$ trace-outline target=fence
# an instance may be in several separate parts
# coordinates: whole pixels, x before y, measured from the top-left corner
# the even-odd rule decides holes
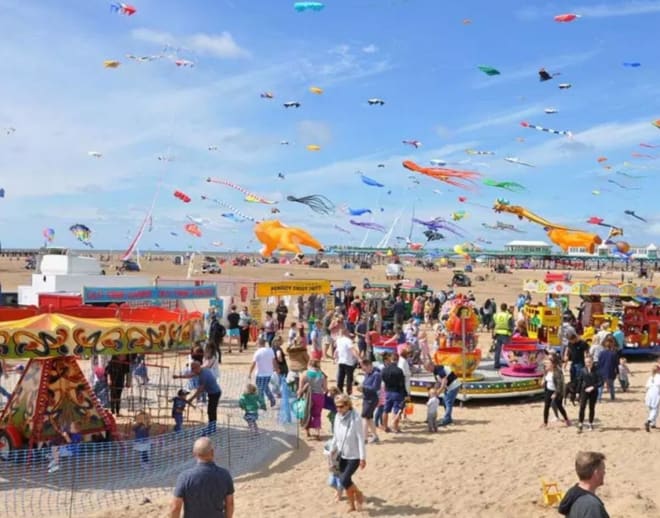
[[[58,449],[60,455],[58,471],[49,470],[53,448],[47,447],[36,450],[22,450],[14,452],[7,461],[0,461],[0,516],[23,518],[38,516],[61,517],[81,517],[99,510],[149,500],[171,493],[177,474],[195,463],[191,454],[193,441],[207,432],[207,425],[195,425],[177,433],[171,432],[151,437],[146,448],[143,443],[132,440],[94,443],[83,443]],[[257,434],[250,431],[236,402],[245,384],[245,372],[223,372],[220,377],[223,391],[215,432],[209,435],[215,446],[217,463],[228,469],[235,476],[251,472],[297,445],[297,422],[287,422],[290,416],[281,416],[277,407],[260,414]]]

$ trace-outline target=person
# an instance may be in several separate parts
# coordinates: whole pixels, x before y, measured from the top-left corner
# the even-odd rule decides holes
[[[584,366],[584,357],[589,348],[588,344],[579,338],[576,332],[568,334],[568,346],[566,349],[564,356],[564,362],[570,373],[570,380],[572,383],[576,381],[578,374]]]
[[[612,335],[616,342],[617,350],[620,351],[624,348],[625,344],[625,336],[623,328],[623,325],[620,321],[617,325],[617,329],[612,333]]]
[[[285,353],[282,347],[282,339],[280,334],[278,333],[275,337],[272,342],[271,347],[274,353],[277,364],[277,371],[279,374],[278,385],[281,385],[282,380],[286,380],[289,371]]]
[[[361,510],[364,500],[363,494],[353,482],[352,477],[358,468],[362,469],[366,468],[366,457],[365,440],[359,414],[353,409],[350,396],[341,394],[335,397],[335,404],[338,414],[334,423],[333,436],[330,447],[330,459],[338,458],[338,475],[341,485],[346,492],[349,507],[349,511]]]
[[[587,403],[589,407],[589,422],[588,426],[590,431],[592,431],[595,414],[595,408],[598,397],[599,390],[603,382],[602,377],[597,369],[591,356],[587,354],[585,357],[585,366],[579,374],[577,391],[580,397],[578,424],[578,433],[582,433],[585,411]]]
[[[306,428],[307,438],[311,438],[310,430],[313,429],[317,430],[316,437],[317,441],[321,439],[321,417],[325,402],[325,395],[327,391],[327,378],[320,368],[320,361],[316,359],[310,359],[307,371],[303,375],[300,381],[300,387],[297,394],[298,398],[302,397],[305,391],[309,389],[309,397],[311,398],[310,415]]]
[[[571,424],[563,405],[564,384],[564,376],[560,366],[558,357],[555,355],[551,355],[544,360],[544,398],[543,421],[543,427],[547,427],[550,407],[554,406],[563,418],[567,427]]]
[[[397,296],[394,303],[391,308],[391,312],[393,316],[394,323],[394,327],[402,327],[405,316],[405,305],[401,297],[402,296]]]
[[[220,364],[222,361],[222,352],[221,347],[223,343],[224,338],[226,334],[226,329],[218,320],[217,316],[214,311],[211,315],[209,330],[209,342],[217,356],[217,360]]]
[[[325,395],[324,405],[324,409],[328,411],[327,416],[330,423],[331,429],[334,429],[334,424],[337,411],[334,400],[337,395],[342,394],[336,386],[330,386],[327,391]]]
[[[309,352],[312,359],[316,359],[320,361],[323,357],[322,333],[321,324],[321,320],[314,320],[313,326],[309,335],[309,343],[308,345],[310,350]]]
[[[450,367],[441,365],[433,365],[432,369],[432,373],[436,381],[435,388],[438,394],[443,394],[443,398],[445,409],[445,414],[439,424],[441,426],[446,426],[453,423],[453,419],[452,415],[454,405],[462,384],[460,378],[452,371]]]
[[[404,407],[404,400],[408,395],[405,388],[405,377],[403,371],[393,362],[391,353],[385,352],[382,357],[384,366],[381,372],[382,380],[385,386],[385,403],[383,411],[383,428],[385,432],[389,433],[393,431],[400,434],[399,423]],[[392,424],[392,428],[389,427],[389,414],[394,412],[394,418]]]
[[[599,401],[602,400],[603,386],[606,385],[610,394],[610,398],[613,402],[615,399],[615,381],[618,374],[618,359],[616,342],[612,335],[608,334],[601,342],[601,344],[604,348],[599,357],[598,365],[598,369],[603,379],[604,383],[600,388],[598,397]]]
[[[360,317],[355,327],[355,334],[357,341],[357,345],[359,353],[361,358],[368,358],[368,337],[369,331],[368,316],[365,311]]]
[[[401,350],[397,364],[404,374],[406,394],[410,395],[411,391],[411,385],[412,373],[409,362],[410,352],[410,348],[406,346]]]
[[[494,328],[495,349],[494,352],[494,369],[499,370],[500,366],[502,346],[510,342],[513,326],[513,318],[509,311],[506,303],[502,303],[498,312],[493,316]]]
[[[287,316],[288,312],[288,308],[284,301],[280,299],[277,305],[275,310],[277,321],[277,329],[280,331],[284,330],[284,326]]]
[[[266,317],[263,323],[263,327],[265,334],[265,338],[268,344],[268,345],[272,347],[272,342],[275,336],[276,332],[276,327],[277,325],[273,318],[273,311],[266,311]]]
[[[250,332],[250,326],[252,322],[252,319],[249,313],[247,306],[244,306],[239,314],[239,324],[240,346],[239,351],[246,351],[248,347],[249,338]]]
[[[440,403],[437,390],[433,387],[428,389],[427,412],[427,426],[429,432],[438,432],[437,420],[437,416]]]
[[[306,370],[310,359],[307,349],[307,347],[301,344],[296,340],[293,344],[288,346],[286,350],[289,359],[288,362],[288,369],[287,382],[295,393],[297,392],[299,384],[299,380],[302,372]]]
[[[49,418],[54,429],[58,434],[51,442],[51,459],[48,465],[48,473],[54,473],[60,470],[59,460],[62,454],[63,456],[62,449],[70,445],[75,445],[81,443],[83,438],[79,422],[73,421],[67,426],[60,426],[55,419]]]
[[[172,400],[172,408],[171,415],[175,422],[174,431],[177,432],[181,431],[183,428],[183,421],[185,408],[188,404],[194,408],[196,407],[185,398],[190,393],[184,389],[180,389],[177,394]]]
[[[248,425],[249,430],[253,433],[258,433],[257,421],[259,416],[258,409],[266,410],[266,406],[263,398],[259,396],[257,388],[254,384],[248,383],[243,393],[239,399],[239,406],[244,412],[244,418]]]
[[[563,321],[559,330],[560,349],[561,357],[563,358],[568,347],[569,343],[569,337],[576,333],[575,329],[571,322],[572,320],[570,315],[564,314],[562,319]]]
[[[350,337],[347,328],[342,328],[340,335],[336,341],[336,358],[338,366],[337,383],[338,388],[343,392],[345,385],[348,396],[352,395],[354,372],[358,361],[360,357],[359,352]]]
[[[264,395],[268,397],[271,407],[275,407],[276,399],[270,388],[270,381],[274,374],[278,373],[279,367],[272,348],[268,347],[264,339],[258,339],[258,347],[253,356],[253,360],[249,370],[248,379],[250,379],[256,367],[256,385],[258,389],[259,397],[264,401]]]
[[[216,378],[210,370],[202,367],[198,361],[191,362],[191,373],[180,375],[174,375],[174,379],[196,378],[198,382],[198,386],[193,394],[187,401],[191,404],[199,394],[204,393],[207,395],[207,413],[209,425],[209,433],[214,433],[216,429],[217,413],[217,409],[222,392]]]
[[[599,452],[580,452],[576,455],[575,468],[579,482],[568,490],[559,505],[558,512],[569,518],[609,518],[603,502],[595,494],[597,488],[603,485],[606,470],[605,465],[605,455]]]
[[[618,376],[620,385],[623,392],[627,392],[630,385],[630,377],[633,375],[627,363],[627,359],[624,357],[619,357],[619,366],[618,370],[619,374]]]
[[[295,344],[299,341],[298,323],[294,321],[290,325],[290,326],[287,337],[287,342],[288,346],[291,346]]]
[[[204,355],[202,363],[202,367],[210,370],[217,379],[220,375],[219,366],[219,358],[218,351],[210,340],[204,348]]]
[[[139,452],[142,467],[146,469],[149,465],[149,453],[151,449],[151,444],[149,440],[151,427],[151,424],[149,416],[146,412],[138,412],[134,417],[133,431],[135,439],[133,447],[135,451]]]
[[[363,420],[364,431],[364,435],[369,443],[378,443],[379,439],[376,427],[374,423],[374,414],[379,402],[379,392],[381,387],[382,381],[380,370],[374,367],[370,359],[366,358],[361,361],[361,366],[364,373],[363,383],[361,389],[363,400],[361,416]]]
[[[656,364],[652,367],[651,375],[647,381],[646,386],[645,404],[649,412],[648,417],[645,423],[645,428],[648,433],[650,429],[656,427],[656,422],[658,413],[658,409],[660,405],[660,366]]]
[[[240,327],[239,329],[240,314],[235,310],[237,309],[235,305],[230,306],[230,311],[227,315],[228,329],[227,328],[228,342],[228,352],[231,353],[232,351],[232,342],[239,346],[240,351]]]
[[[234,512],[234,484],[230,473],[225,469],[215,464],[213,443],[206,436],[196,440],[193,447],[193,455],[197,462],[196,466],[183,472],[178,476],[170,508],[169,518],[180,518],[182,507],[186,518],[233,518]]]
[[[7,365],[4,359],[0,359],[0,394],[4,396],[8,402],[11,397],[11,393],[8,392],[2,385],[2,378],[7,379],[9,374]]]
[[[130,363],[126,354],[120,354],[113,357],[107,365],[105,371],[110,389],[110,411],[117,416],[120,416],[121,398],[122,392],[124,388],[130,388]]]

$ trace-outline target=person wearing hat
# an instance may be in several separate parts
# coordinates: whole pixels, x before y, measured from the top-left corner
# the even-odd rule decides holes
[[[186,396],[190,393],[182,388],[177,392],[177,396],[172,399],[172,417],[175,422],[174,432],[178,432],[182,430],[183,422],[183,416],[186,406],[189,405],[194,408],[194,405],[187,400]]]

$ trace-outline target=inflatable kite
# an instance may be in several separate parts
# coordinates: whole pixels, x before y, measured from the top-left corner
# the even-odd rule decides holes
[[[500,75],[500,71],[492,67],[484,65],[479,65],[477,68],[481,71],[485,73],[486,75],[491,76]]]
[[[116,60],[106,60],[103,62],[103,66],[106,68],[117,68],[120,66],[121,62]]]
[[[245,201],[256,203],[268,204],[269,205],[278,203],[275,201],[268,200],[257,195],[227,180],[210,177],[208,177],[206,181],[212,183],[222,184],[237,190],[245,194]]]
[[[521,121],[520,124],[523,127],[533,129],[544,132],[552,133],[553,134],[567,136],[571,137],[572,135],[571,131],[557,130],[547,128],[529,123],[525,121]]]
[[[301,245],[315,249],[318,252],[323,252],[324,250],[322,245],[306,231],[300,228],[291,227],[287,227],[278,220],[266,220],[257,223],[254,228],[255,237],[264,245],[261,251],[262,256],[269,257],[277,250],[284,252],[291,252],[302,256]]]
[[[183,191],[176,190],[173,194],[175,198],[179,199],[180,200],[185,203],[190,203],[191,199],[188,195],[182,192]]]
[[[92,231],[86,225],[80,224],[73,224],[69,229],[73,234],[77,240],[81,242],[86,246],[93,248],[91,241],[91,237]]]
[[[124,15],[129,16],[134,15],[137,11],[136,7],[123,3],[111,3],[110,8],[111,12],[113,12]]]
[[[427,238],[427,242],[439,240],[443,239],[446,237],[444,235],[436,231],[428,229],[430,230],[424,230],[423,235]]]
[[[320,2],[294,2],[294,8],[297,12],[312,11],[320,11],[326,6]]]
[[[536,167],[532,164],[527,162],[525,162],[516,157],[505,157],[504,160],[510,163],[517,164],[515,165],[520,165],[530,167]]]
[[[323,195],[316,194],[300,197],[295,197],[290,195],[285,198],[289,201],[304,204],[310,207],[314,211],[320,214],[328,215],[334,212],[335,206],[333,202]]]
[[[323,94],[323,89],[313,86],[309,88],[309,91],[314,94],[319,95]]]
[[[184,229],[190,234],[196,237],[201,237],[202,235],[201,228],[200,230],[199,226],[193,223],[189,223],[185,225],[184,224]]]
[[[508,190],[512,192],[520,192],[525,190],[524,186],[518,183],[509,181],[498,181],[490,179],[486,179],[482,182],[486,185],[494,187]]]
[[[463,235],[461,229],[457,226],[441,217],[437,217],[432,220],[428,221],[422,220],[415,218],[412,219],[413,222],[420,224],[426,227],[427,229],[435,231],[442,229],[446,230],[460,237]]]
[[[385,186],[381,183],[369,177],[368,177],[361,172],[358,171],[357,174],[359,174],[363,183],[369,186],[378,187],[380,188]]]
[[[274,94],[271,92],[264,92],[260,94],[261,99],[262,98],[268,99],[272,99],[274,98]]]
[[[652,125],[653,125],[657,128],[660,129],[660,119],[658,119],[654,121],[653,120]]]
[[[367,214],[372,214],[372,210],[367,208],[355,209],[347,208],[347,211],[349,215],[354,216],[359,216],[369,213]]]
[[[554,16],[554,21],[562,23],[566,23],[571,22],[581,17],[581,15],[572,13],[565,13],[567,14],[562,14]]]
[[[54,229],[50,228],[44,228],[42,232],[42,236],[44,237],[45,243],[45,244],[52,243],[54,239],[55,235],[55,233]]]
[[[411,171],[419,173],[436,179],[457,187],[469,190],[473,190],[476,188],[473,185],[462,183],[456,179],[466,180],[472,182],[482,174],[470,171],[465,171],[435,167],[424,167],[420,166],[414,162],[407,160],[402,163],[403,167]]]
[[[317,152],[321,150],[321,148],[319,145],[313,144],[309,144],[311,145],[307,145],[306,148],[308,151]]]

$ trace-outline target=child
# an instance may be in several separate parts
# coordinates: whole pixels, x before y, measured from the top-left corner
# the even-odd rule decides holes
[[[240,397],[239,402],[239,406],[245,413],[244,418],[248,425],[249,430],[254,434],[258,433],[257,421],[259,416],[258,411],[259,409],[266,410],[265,400],[259,397],[257,387],[252,384],[247,384],[245,391]]]
[[[437,423],[437,418],[438,410],[440,403],[438,396],[438,391],[434,388],[430,388],[428,392],[427,411],[427,424],[429,432],[438,432]]]
[[[328,387],[328,392],[325,394],[324,409],[328,410],[328,414],[327,416],[331,424],[331,430],[335,431],[334,430],[334,422],[337,411],[334,401],[334,398],[341,393],[336,386]]]
[[[60,428],[55,421],[51,421],[55,430],[59,435],[51,441],[51,459],[48,465],[48,473],[56,473],[60,468],[59,461],[60,457],[71,456],[76,453],[75,445],[81,443],[83,438],[81,431],[80,424],[76,422],[72,422],[69,426],[67,431],[66,427]]]
[[[627,361],[625,357],[621,357],[619,360],[619,381],[623,392],[626,392],[628,390],[630,382],[629,383],[629,378],[632,374],[627,364]]]
[[[657,364],[652,367],[651,375],[646,384],[647,391],[645,398],[645,403],[649,411],[648,418],[645,424],[645,429],[649,433],[651,428],[656,428],[656,421],[660,404],[660,366]]]
[[[292,322],[288,333],[287,343],[289,347],[296,345],[297,345],[296,342],[299,335],[298,326],[296,322]]]
[[[95,381],[93,387],[93,391],[102,406],[107,409],[110,405],[109,396],[109,389],[107,381],[107,377],[105,375],[105,370],[103,366],[95,366],[94,369],[94,375]]]
[[[146,469],[149,465],[149,452],[151,448],[151,444],[149,438],[151,425],[149,415],[143,411],[137,413],[135,416],[135,423],[133,426],[133,430],[135,437],[133,449],[136,451],[140,452],[141,466]]]
[[[174,431],[179,433],[182,429],[183,421],[183,416],[186,405],[189,405],[194,408],[196,407],[185,398],[190,393],[184,389],[180,389],[177,394],[177,396],[172,399],[172,417],[175,422]]]
[[[139,385],[146,385],[149,381],[146,363],[145,360],[144,355],[138,355],[135,362],[135,366],[133,374],[137,380]]]

